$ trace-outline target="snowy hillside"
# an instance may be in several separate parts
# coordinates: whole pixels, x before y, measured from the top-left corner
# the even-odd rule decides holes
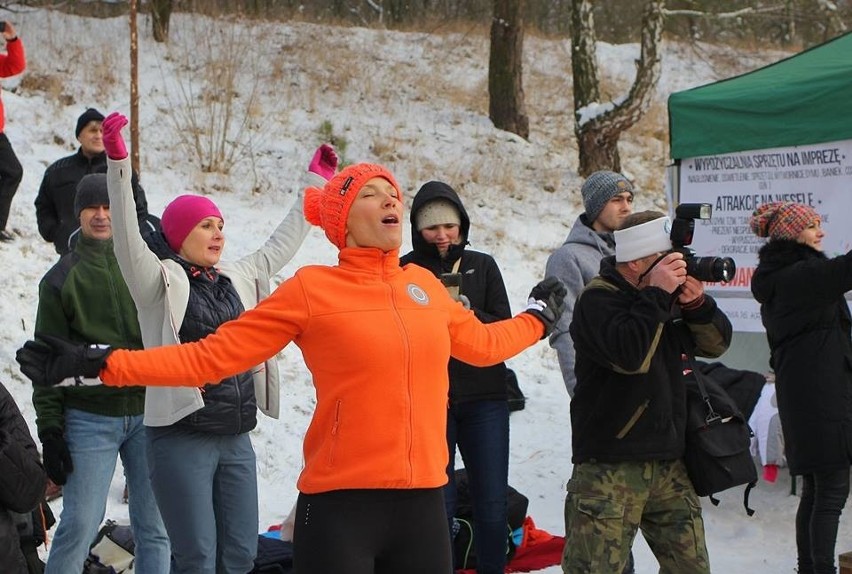
[[[171,46],[154,44],[144,18],[140,19],[140,81],[141,173],[152,213],[159,214],[172,197],[187,192],[209,193],[225,213],[228,259],[256,249],[285,213],[314,147],[332,135],[347,162],[374,161],[388,165],[405,189],[408,204],[421,183],[433,179],[446,180],[459,191],[472,219],[472,248],[492,253],[502,269],[515,308],[519,310],[531,286],[541,278],[548,253],[561,244],[581,207],[572,119],[569,42],[526,38],[525,85],[531,130],[530,142],[494,129],[487,116],[488,35],[482,30],[442,35],[297,24],[278,24],[214,21],[180,14],[173,16]],[[6,132],[26,170],[13,206],[9,224],[21,233],[13,244],[0,243],[0,259],[6,268],[0,279],[0,377],[17,399],[33,431],[34,417],[29,388],[14,362],[14,351],[32,334],[38,281],[55,261],[54,249],[37,234],[33,203],[46,165],[75,151],[74,124],[86,107],[129,113],[129,33],[126,19],[95,20],[24,8],[0,16],[13,22],[25,44],[30,66],[23,76],[5,81]],[[530,513],[540,528],[563,535],[564,486],[571,472],[568,400],[553,351],[543,342],[510,361],[528,398],[526,410],[513,414],[510,483],[530,498]],[[721,507],[704,506],[710,553],[715,573],[793,573],[795,560],[793,520],[798,499],[788,495],[790,479],[783,474],[776,484],[761,483],[751,497],[758,514],[746,518],[739,501],[741,490],[725,493]],[[778,53],[756,54],[705,45],[695,48],[667,43],[663,52],[663,73],[656,103],[645,120],[624,138],[621,150],[625,171],[638,183],[637,208],[664,207],[662,176],[667,157],[665,98],[669,93],[747,70],[781,57]],[[293,345],[282,353],[282,420],[263,420],[252,434],[259,464],[261,528],[283,519],[295,498],[295,482],[301,466],[301,440],[314,404],[312,385],[298,350]],[[229,135],[252,152],[239,160],[228,176],[201,172],[199,161],[180,143],[188,139],[180,119],[189,107],[180,90],[200,90],[208,53],[219,54],[218,74],[236,73],[234,97],[237,121],[248,115],[248,124]],[[604,90],[612,97],[624,94],[632,78],[638,45],[598,45]],[[335,251],[316,228],[279,279],[308,263],[334,263]],[[126,520],[127,508],[119,502],[123,482],[118,471],[106,516]],[[655,561],[642,540],[636,545],[637,573],[656,572]],[[837,551],[852,550],[852,521],[843,516]]]

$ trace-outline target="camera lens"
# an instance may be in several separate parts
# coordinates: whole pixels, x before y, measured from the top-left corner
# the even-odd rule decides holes
[[[733,258],[723,257],[690,257],[686,258],[687,266],[687,274],[701,281],[708,282],[728,282],[732,280],[736,271],[736,266]]]

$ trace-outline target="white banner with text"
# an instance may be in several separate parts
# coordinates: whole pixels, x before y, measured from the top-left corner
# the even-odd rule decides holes
[[[698,256],[732,257],[736,263],[737,271],[733,281],[726,284],[707,284],[707,288],[730,318],[736,331],[763,332],[758,305],[751,296],[750,280],[758,261],[757,254],[765,240],[754,235],[749,226],[750,217],[757,206],[773,201],[791,201],[811,206],[821,217],[826,236],[823,242],[826,255],[832,257],[845,253],[852,248],[852,139],[831,143],[740,152],[682,160],[679,173],[679,203],[710,203],[713,207],[712,219],[696,221],[695,235],[691,246]]]

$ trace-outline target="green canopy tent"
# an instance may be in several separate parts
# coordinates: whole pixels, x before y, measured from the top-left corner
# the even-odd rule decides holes
[[[852,32],[788,58],[748,73],[710,84],[671,94],[668,103],[671,155],[673,159],[691,158],[747,150],[772,148],[852,139],[852,114],[849,109],[852,104]]]
[[[852,33],[848,33],[785,59],[745,74],[672,94],[668,101],[671,157],[675,160],[670,177],[672,199],[677,202],[680,196],[679,172],[681,160],[738,152],[852,140]],[[730,366],[764,372],[768,370],[769,350],[764,333],[735,332],[731,349],[720,359]]]

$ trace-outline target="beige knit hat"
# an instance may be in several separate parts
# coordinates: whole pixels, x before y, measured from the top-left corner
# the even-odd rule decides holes
[[[460,225],[461,221],[459,211],[455,204],[448,200],[442,198],[438,198],[427,203],[418,211],[415,217],[417,232],[436,225],[447,224],[453,224]]]

